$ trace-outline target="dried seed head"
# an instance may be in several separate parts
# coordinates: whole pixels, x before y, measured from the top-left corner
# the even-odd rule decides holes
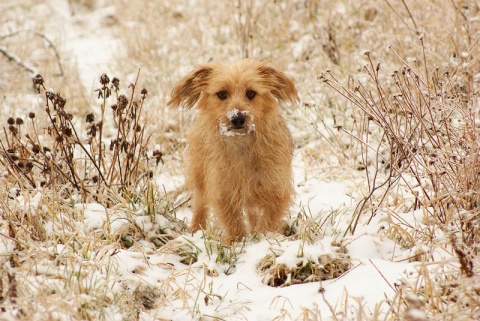
[[[33,83],[36,85],[43,86],[44,81],[43,77],[39,74],[37,74],[33,79]]]
[[[38,154],[40,151],[40,146],[36,144],[32,147],[32,151],[34,154]]]
[[[93,113],[88,113],[90,114],[87,114],[86,118],[86,122],[89,123],[95,122],[94,121],[95,118]]]
[[[34,117],[36,116],[34,112],[30,112],[28,116],[30,119],[36,118]]]
[[[154,150],[153,152],[153,156],[156,160],[156,165],[158,165],[161,160],[163,162],[162,156],[163,156],[162,152],[161,152],[158,150]]]
[[[145,88],[141,90],[141,94],[143,99],[145,99],[147,94],[148,94],[148,92]]]
[[[118,98],[117,104],[120,109],[125,109],[128,104],[128,100],[126,96],[124,95],[120,95]]]
[[[15,119],[17,120],[15,121],[17,125],[22,125],[24,122],[22,118],[19,117]]]
[[[59,95],[57,95],[57,97],[56,102],[59,107],[62,108],[64,107],[66,103],[66,99],[65,99]]]
[[[65,128],[64,132],[67,137],[71,137],[73,133],[71,128]]]
[[[12,132],[14,134],[18,133],[18,131],[16,127],[12,125],[11,124],[8,128],[10,132]]]
[[[40,88],[43,87],[41,88],[45,89],[44,84],[43,86],[44,82],[43,77],[39,74],[38,74],[31,80],[33,81],[33,85],[37,93],[40,93]]]
[[[114,77],[112,80],[112,84],[115,89],[118,90],[119,88],[119,82],[120,82],[118,78]]]
[[[14,125],[15,123],[15,119],[13,117],[9,117],[7,121],[8,124],[10,125]]]
[[[112,110],[115,111],[117,110],[117,106],[118,105],[114,104],[112,105],[111,106]]]
[[[43,149],[44,153],[50,152],[51,151],[48,147],[44,146]]]
[[[100,82],[103,86],[107,85],[110,81],[109,77],[104,73],[100,76]]]
[[[56,95],[55,92],[49,90],[49,91],[46,92],[46,95],[47,99],[52,100],[53,100]]]
[[[17,163],[17,166],[22,169],[22,168],[26,167],[25,166],[24,162],[20,161]]]

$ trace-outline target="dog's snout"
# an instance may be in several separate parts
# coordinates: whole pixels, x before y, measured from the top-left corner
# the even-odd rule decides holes
[[[237,129],[243,128],[246,119],[244,114],[240,112],[236,113],[231,119],[231,122],[234,128]]]

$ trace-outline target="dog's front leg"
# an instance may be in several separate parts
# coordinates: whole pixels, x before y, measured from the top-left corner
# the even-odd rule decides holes
[[[189,230],[193,233],[199,230],[206,230],[207,228],[208,208],[204,199],[202,195],[195,194],[193,197],[193,217],[192,222]]]
[[[262,214],[258,217],[256,226],[255,227],[255,232],[262,233],[272,232],[283,233],[287,225],[283,218],[288,210],[290,200],[288,196],[282,197],[276,197],[272,196],[270,203],[262,204],[262,210],[263,208]]]
[[[245,235],[245,225],[242,208],[237,204],[229,202],[228,198],[225,198],[225,201],[218,201],[215,207],[215,211],[221,225],[225,228],[226,232],[223,237],[226,242],[230,243],[234,241],[240,241]]]

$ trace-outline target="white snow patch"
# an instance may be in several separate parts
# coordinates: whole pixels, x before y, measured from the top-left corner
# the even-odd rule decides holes
[[[36,212],[39,207],[40,202],[43,196],[41,192],[37,192],[33,197],[30,197],[27,193],[27,197],[26,197],[22,195],[18,197],[18,202],[20,210],[21,210],[25,213],[29,213],[32,215],[36,215]]]

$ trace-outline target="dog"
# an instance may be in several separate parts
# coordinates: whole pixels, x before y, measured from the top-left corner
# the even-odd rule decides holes
[[[282,232],[286,225],[283,219],[292,203],[294,194],[292,168],[293,144],[291,134],[284,119],[279,112],[279,102],[286,101],[294,104],[299,100],[296,88],[292,80],[283,73],[267,63],[251,59],[245,59],[233,64],[215,63],[200,65],[179,81],[172,90],[171,99],[167,104],[172,107],[183,106],[190,109],[196,105],[198,114],[188,135],[187,142],[187,158],[186,187],[193,192],[193,217],[190,228],[192,233],[206,228],[210,209],[224,229],[223,237],[227,242],[240,241],[248,232],[253,233]]]

